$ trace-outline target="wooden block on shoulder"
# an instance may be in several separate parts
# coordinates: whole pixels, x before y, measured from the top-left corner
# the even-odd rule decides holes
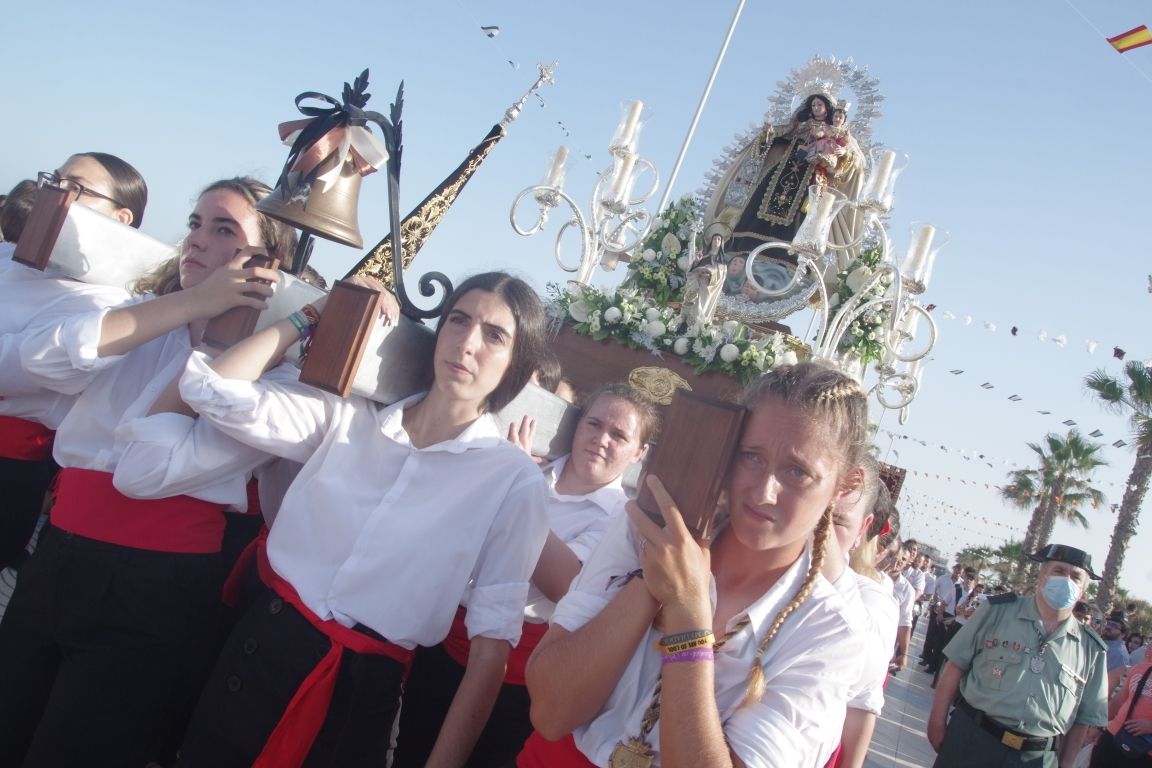
[[[365,351],[372,326],[379,315],[380,294],[374,290],[342,280],[335,283],[326,302],[321,320],[314,332],[308,354],[301,369],[300,381],[346,398],[350,391],[355,375]]]
[[[38,189],[36,198],[12,257],[17,262],[42,271],[46,268],[67,216],[74,197],[73,193],[55,186],[46,184]]]
[[[688,527],[699,540],[711,537],[716,506],[725,481],[732,456],[739,439],[746,409],[732,403],[678,389],[665,414],[657,442],[647,463],[646,471],[660,479],[677,505]],[[642,479],[636,503],[652,518],[663,525],[663,517],[653,495]]]

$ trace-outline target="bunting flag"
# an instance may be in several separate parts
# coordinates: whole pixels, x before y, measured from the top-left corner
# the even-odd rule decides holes
[[[940,312],[939,317],[947,321],[961,320],[965,327],[982,327],[985,331],[993,333],[998,332],[998,326],[996,322],[988,320],[981,321],[977,324],[976,318],[969,314],[959,316],[955,312],[944,309]],[[1049,342],[1060,348],[1067,348],[1069,341],[1068,335],[1063,333],[1051,334],[1045,329],[1039,329],[1036,333],[1037,340],[1041,342]],[[1095,353],[1100,344],[1097,340],[1085,338],[1083,343],[1085,349],[1090,355]],[[1116,359],[1123,360],[1127,352],[1119,346],[1114,346],[1112,354]],[[1012,337],[1021,338],[1022,329],[1017,325],[1011,325],[1008,332]],[[931,307],[935,310],[935,304]]]
[[[1141,25],[1114,37],[1108,38],[1108,42],[1120,53],[1124,53],[1133,49],[1147,45],[1152,44],[1152,33],[1146,25]]]
[[[978,449],[967,449],[941,444],[934,444],[920,438],[879,428],[877,432],[887,436],[891,441],[902,440],[910,441],[930,450],[937,450],[945,454],[958,456],[974,464],[982,464],[998,472],[1008,468],[1021,468],[1021,463]],[[989,481],[956,474],[939,473],[907,468],[908,475],[928,478],[971,486],[982,486],[986,489],[1000,491],[1002,480]],[[1108,488],[1124,490],[1126,486],[1124,482],[1094,481],[1094,485],[1102,489]],[[1113,447],[1122,448],[1128,445],[1124,440],[1115,440]],[[1102,434],[1092,436],[1099,438]]]

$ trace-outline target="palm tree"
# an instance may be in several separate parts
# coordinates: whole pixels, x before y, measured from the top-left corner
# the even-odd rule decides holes
[[[1097,606],[1104,610],[1110,606],[1130,540],[1135,535],[1139,512],[1147,490],[1152,469],[1152,372],[1139,361],[1131,361],[1123,368],[1127,381],[1122,382],[1099,368],[1085,378],[1085,387],[1095,395],[1100,403],[1106,410],[1126,416],[1133,431],[1132,440],[1137,458],[1129,474],[1104,568],[1102,583],[1097,598]]]
[[[1021,551],[1019,572],[1030,582],[1034,579],[1035,565],[1026,555],[1049,543],[1056,519],[1062,519],[1088,527],[1088,521],[1080,511],[1082,504],[1090,503],[1097,507],[1104,499],[1103,493],[1089,484],[1093,471],[1106,463],[1098,457],[1102,445],[1086,439],[1074,428],[1064,439],[1050,432],[1041,444],[1029,443],[1029,447],[1039,456],[1040,466],[1036,469],[1017,470],[1009,475],[1014,481],[1001,493],[1007,500],[1025,508],[1034,501],[1036,505],[1029,523]]]

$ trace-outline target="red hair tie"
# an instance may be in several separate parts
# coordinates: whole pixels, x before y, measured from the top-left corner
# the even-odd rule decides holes
[[[887,520],[884,525],[880,531],[877,535],[877,537],[881,537],[891,532],[891,521]]]

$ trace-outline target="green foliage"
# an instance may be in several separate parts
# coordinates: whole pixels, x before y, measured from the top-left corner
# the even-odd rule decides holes
[[[865,250],[836,275],[837,284],[829,296],[829,312],[835,311],[854,299],[858,300],[857,308],[883,296],[891,284],[891,278],[886,274],[876,279],[875,271],[881,262],[883,254],[880,245]],[[862,365],[882,359],[884,352],[882,333],[890,313],[890,304],[885,303],[866,309],[851,325],[842,338],[837,348],[842,355],[858,357]]]
[[[795,363],[797,355],[786,347],[784,336],[779,333],[753,338],[746,327],[735,321],[689,327],[680,333],[676,313],[670,308],[629,288],[623,287],[607,293],[588,285],[566,290],[555,284],[549,284],[549,312],[553,317],[574,323],[574,330],[595,340],[612,339],[630,348],[650,350],[655,353],[678,355],[699,374],[716,371],[733,376],[744,384],[770,369],[777,363]]]
[[[691,225],[701,217],[700,205],[691,195],[685,195],[671,205],[655,220],[652,230],[636,249],[628,267],[628,274],[622,285],[650,297],[657,305],[664,306],[682,302],[687,270],[691,265],[687,263],[691,240],[695,236]]]

